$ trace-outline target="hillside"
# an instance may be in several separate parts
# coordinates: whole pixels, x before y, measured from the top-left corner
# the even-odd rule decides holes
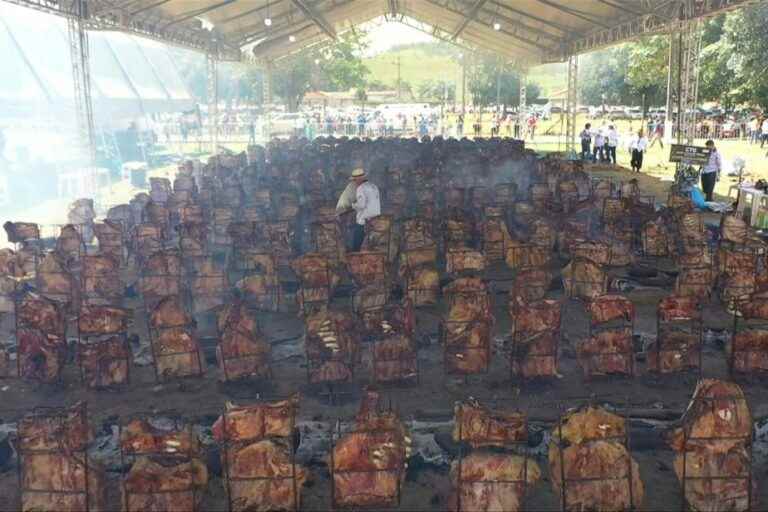
[[[418,88],[418,84],[427,80],[450,80],[457,81],[461,79],[461,67],[455,59],[460,50],[445,43],[420,43],[395,47],[390,50],[365,59],[365,63],[371,71],[370,79],[378,81],[394,88],[397,82],[397,58],[400,57],[401,79],[410,84],[414,91]],[[544,97],[554,92],[560,91],[566,87],[565,64],[547,64],[530,70],[530,81],[539,83]]]

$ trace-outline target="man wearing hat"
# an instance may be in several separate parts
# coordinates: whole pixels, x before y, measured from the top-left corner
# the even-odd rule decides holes
[[[381,211],[380,193],[378,187],[367,180],[366,172],[361,168],[356,168],[351,175],[349,184],[342,193],[337,204],[337,214],[341,215],[350,209],[356,212],[356,221],[353,225],[353,234],[352,251],[357,252],[361,248],[364,236],[364,227],[367,220],[380,215]]]

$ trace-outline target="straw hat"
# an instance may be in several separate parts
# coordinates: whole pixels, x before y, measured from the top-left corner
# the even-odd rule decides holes
[[[362,178],[366,176],[365,171],[361,168],[357,168],[353,170],[349,179]]]

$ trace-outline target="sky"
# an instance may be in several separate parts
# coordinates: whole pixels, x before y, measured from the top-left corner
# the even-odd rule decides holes
[[[416,29],[400,23],[394,22],[387,22],[380,24],[372,23],[368,29],[369,45],[368,55],[374,55],[386,51],[392,47],[398,45],[410,44],[420,42],[429,42],[435,40],[431,36]]]

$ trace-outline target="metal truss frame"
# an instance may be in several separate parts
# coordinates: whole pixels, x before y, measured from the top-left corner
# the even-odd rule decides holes
[[[262,100],[265,105],[271,105],[273,101],[273,86],[272,82],[274,65],[272,61],[269,61],[265,63],[263,70],[263,78],[262,82],[263,90]],[[271,138],[271,113],[268,107],[265,111],[265,129],[264,136],[268,142]]]
[[[673,31],[681,19],[679,13],[681,1],[671,0],[658,4],[643,1],[638,2],[638,7],[644,14],[610,27],[596,30],[569,40],[563,48],[561,53],[551,53],[544,58],[550,62],[563,62],[569,55],[585,53],[631,40],[644,35],[658,34]],[[714,16],[726,11],[744,7],[758,2],[760,0],[698,0],[694,2],[690,0],[682,0],[686,8],[683,20],[698,19]]]
[[[85,26],[88,15],[86,0],[73,0],[72,5],[72,11],[67,18],[68,26],[68,33],[74,90],[74,103],[78,134],[78,142],[81,146],[86,157],[88,167],[92,167],[95,162],[96,153],[91,81],[90,68],[90,57],[88,33]]]
[[[207,85],[208,115],[209,129],[211,144],[211,153],[215,156],[218,152],[218,136],[219,130],[218,101],[218,48],[215,46],[206,52],[206,71]]]
[[[576,118],[578,98],[578,55],[571,55],[568,60],[568,76],[567,84],[568,84],[565,108],[566,122],[566,152],[576,152]]]

